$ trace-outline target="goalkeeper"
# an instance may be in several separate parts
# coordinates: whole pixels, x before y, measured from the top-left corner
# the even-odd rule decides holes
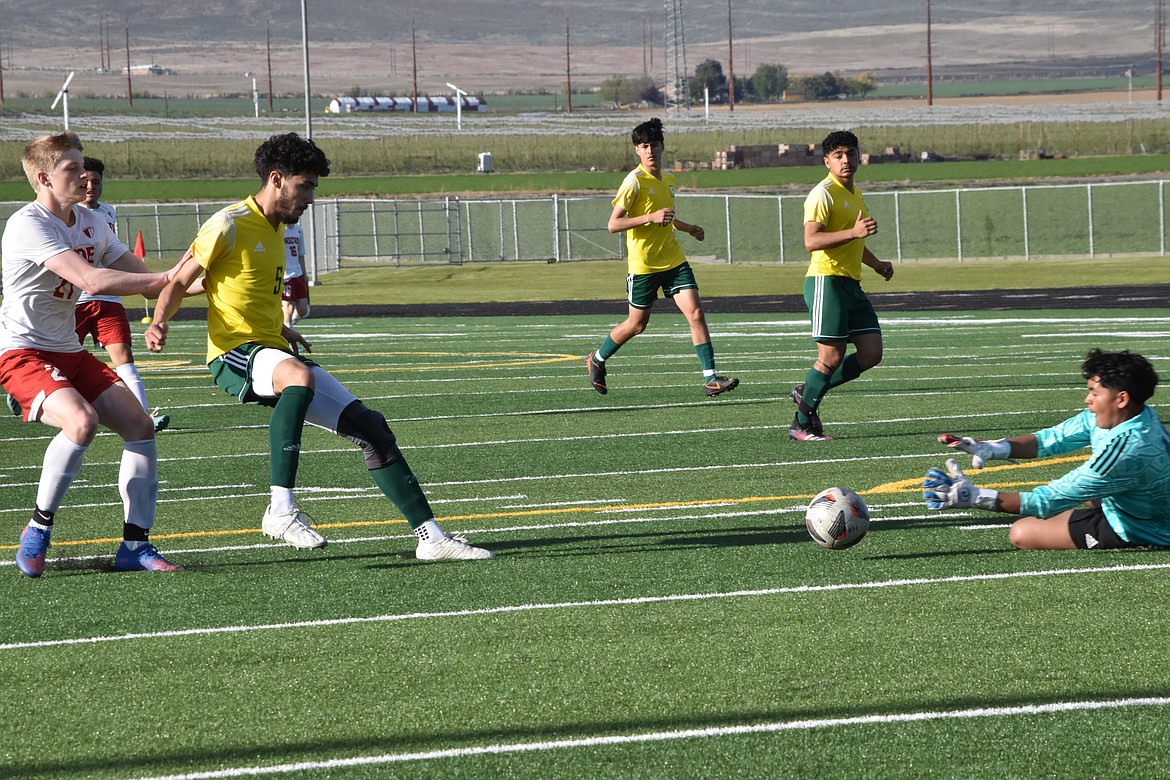
[[[986,461],[1061,455],[1089,445],[1092,453],[1084,464],[1050,483],[1024,493],[1003,492],[974,486],[953,458],[947,461],[947,471],[931,467],[923,484],[928,509],[976,508],[1024,515],[1010,527],[1009,540],[1015,548],[1044,550],[1170,547],[1170,435],[1154,410],[1145,403],[1153,394],[1159,378],[1147,359],[1130,351],[1110,352],[1092,349],[1081,367],[1087,383],[1086,410],[1056,426],[1016,438],[985,441],[943,434],[939,441],[971,455],[974,468],[981,468]]]

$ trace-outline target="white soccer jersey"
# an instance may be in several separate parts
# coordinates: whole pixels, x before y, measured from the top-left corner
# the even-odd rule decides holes
[[[68,226],[39,203],[33,202],[21,208],[7,222],[0,242],[4,296],[0,308],[0,352],[23,348],[69,353],[83,350],[75,331],[75,306],[81,290],[43,266],[46,261],[70,249],[97,266],[106,267],[129,251],[109,229],[102,215],[82,206],[73,207],[74,225]]]
[[[99,201],[97,206],[91,210],[100,215],[106,221],[114,235],[117,236],[117,213],[114,206]],[[83,291],[78,303],[96,300],[107,301],[116,303],[120,303],[122,299],[118,296],[104,295],[92,295],[87,292]]]
[[[304,254],[304,240],[302,227],[298,224],[285,224],[284,242],[286,251],[284,277],[284,281],[304,275],[304,271],[300,261]]]

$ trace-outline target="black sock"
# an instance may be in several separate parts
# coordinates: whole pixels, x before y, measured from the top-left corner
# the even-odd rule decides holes
[[[35,508],[32,517],[33,521],[45,526],[50,527],[53,525],[55,513],[43,511],[38,508]]]
[[[131,523],[124,523],[123,528],[123,541],[148,541],[148,529],[146,529]]]

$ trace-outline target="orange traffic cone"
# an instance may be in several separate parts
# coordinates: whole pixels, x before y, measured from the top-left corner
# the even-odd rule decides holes
[[[145,258],[146,253],[142,231],[138,231],[133,253],[141,259]]]

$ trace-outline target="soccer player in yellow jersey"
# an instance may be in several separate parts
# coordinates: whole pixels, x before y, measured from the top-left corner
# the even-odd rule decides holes
[[[865,239],[877,233],[877,224],[864,204],[861,191],[854,186],[854,176],[860,164],[859,141],[849,130],[830,133],[821,144],[828,175],[809,194],[804,205],[804,242],[812,257],[804,285],[804,299],[808,307],[818,354],[803,383],[796,385],[789,395],[798,407],[788,436],[799,441],[822,441],[832,438],[825,435],[817,409],[827,391],[855,378],[882,360],[882,336],[876,313],[861,287],[861,269],[864,264],[888,281],[895,272],[891,263],[879,260],[865,244]],[[846,357],[846,347],[852,341],[855,351]]]
[[[612,233],[625,232],[628,257],[627,295],[629,310],[627,319],[615,326],[597,350],[586,357],[587,370],[594,389],[601,394],[607,393],[606,362],[625,343],[646,329],[659,289],[667,298],[673,298],[688,320],[694,347],[702,369],[704,393],[711,398],[738,386],[738,379],[718,376],[709,332],[701,306],[697,282],[674,233],[681,230],[701,242],[705,237],[703,228],[677,219],[674,211],[675,177],[660,168],[664,142],[661,120],[655,118],[634,127],[632,141],[640,162],[637,168],[627,175],[614,199],[607,230]]]
[[[329,174],[329,160],[313,142],[291,133],[269,137],[257,150],[254,163],[263,184],[257,194],[216,213],[200,229],[185,262],[161,294],[146,339],[148,348],[157,353],[165,346],[168,320],[177,312],[185,294],[204,291],[208,299],[208,364],[217,386],[242,401],[258,403],[273,408],[269,431],[271,500],[262,520],[263,533],[301,549],[324,547],[326,542],[299,508],[294,494],[303,426],[307,422],[347,438],[361,447],[372,480],[403,514],[419,538],[415,554],[421,560],[463,560],[492,558],[492,552],[468,545],[462,537],[448,535],[436,523],[428,501],[405,460],[383,415],[368,407],[315,362],[293,351],[299,348],[311,353],[311,345],[296,331],[284,325],[281,301],[285,260],[284,225],[297,221],[313,201],[319,178]]]

